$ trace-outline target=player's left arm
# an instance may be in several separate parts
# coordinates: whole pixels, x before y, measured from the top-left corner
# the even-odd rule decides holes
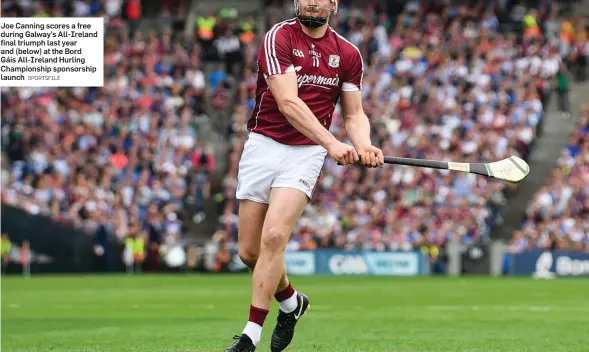
[[[363,164],[367,166],[380,166],[384,165],[384,158],[382,150],[372,145],[370,134],[371,130],[370,124],[367,116],[364,111],[362,103],[362,93],[363,63],[360,53],[358,51],[350,55],[350,59],[345,62],[348,72],[342,87],[341,98],[342,110],[346,132],[348,137],[351,141],[358,153]]]
[[[358,151],[361,149],[371,145],[370,133],[371,129],[369,121],[363,109],[362,102],[362,94],[360,90],[354,91],[342,91],[341,96],[342,113],[343,113],[345,129],[350,140]]]
[[[341,97],[342,99],[342,109],[345,127],[348,137],[354,146],[361,160],[364,165],[376,167],[384,165],[384,158],[382,150],[372,145],[370,134],[371,130],[369,120],[363,109],[362,102],[362,92],[358,90],[356,91],[342,91]]]

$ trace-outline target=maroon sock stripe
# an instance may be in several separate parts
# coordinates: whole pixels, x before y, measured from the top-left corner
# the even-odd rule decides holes
[[[291,297],[295,292],[295,291],[291,284],[289,283],[288,287],[281,291],[275,294],[274,296],[277,301],[280,302],[284,301]]]
[[[252,305],[251,304],[250,308],[248,321],[258,324],[259,326],[263,326],[265,320],[267,316],[269,311],[264,309],[258,308]]]

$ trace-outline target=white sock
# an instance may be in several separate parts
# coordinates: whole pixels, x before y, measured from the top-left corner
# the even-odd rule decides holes
[[[293,295],[289,298],[281,302],[279,302],[280,310],[286,313],[290,313],[294,311],[297,308],[298,304],[297,295],[297,291],[295,290]]]
[[[243,334],[246,334],[252,341],[254,345],[258,344],[261,338],[262,327],[254,322],[250,322],[248,321],[243,331]]]

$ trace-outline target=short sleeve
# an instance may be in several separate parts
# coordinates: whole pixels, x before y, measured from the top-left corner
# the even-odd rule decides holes
[[[363,60],[358,48],[354,46],[350,43],[351,47],[347,56],[346,65],[344,66],[345,72],[345,80],[342,86],[342,91],[357,91],[362,90],[362,81],[364,73]]]
[[[288,72],[293,69],[293,65],[291,45],[291,40],[288,31],[283,28],[284,24],[280,24],[273,27],[265,36],[260,46],[258,60],[259,69],[263,72],[265,77]]]

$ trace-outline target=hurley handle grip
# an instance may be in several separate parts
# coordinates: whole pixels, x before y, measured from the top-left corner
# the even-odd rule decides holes
[[[362,164],[359,160],[358,162],[356,162],[353,164],[346,164],[349,165],[353,165],[362,166]],[[338,165],[342,166],[343,164],[338,161],[337,160],[337,165]]]

